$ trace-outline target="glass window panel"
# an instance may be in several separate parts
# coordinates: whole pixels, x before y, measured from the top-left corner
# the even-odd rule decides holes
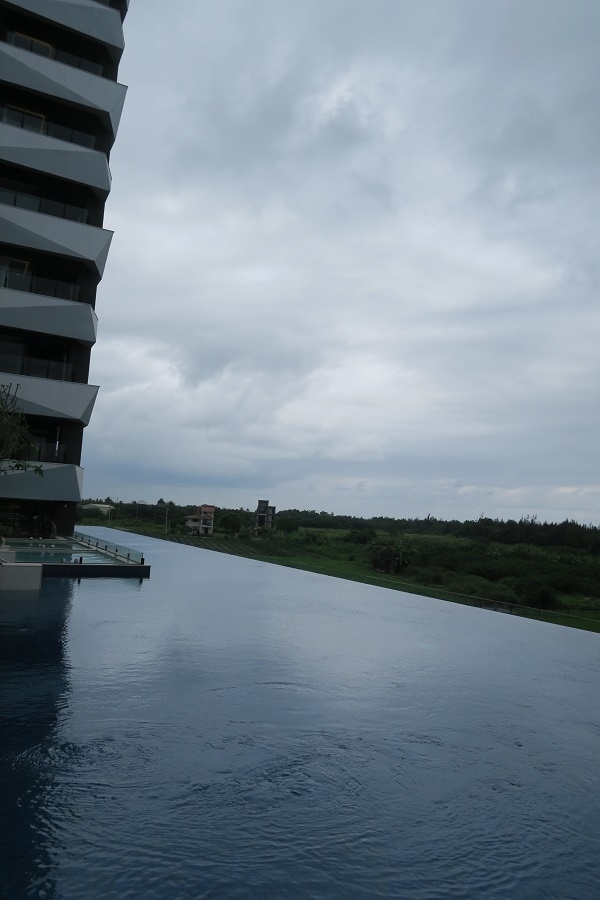
[[[39,198],[29,193],[23,192],[16,192],[16,204],[19,208],[28,209],[34,211],[39,211],[40,206],[40,202]]]

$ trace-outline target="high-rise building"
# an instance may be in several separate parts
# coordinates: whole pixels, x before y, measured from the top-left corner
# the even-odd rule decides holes
[[[0,384],[18,385],[18,399],[36,446],[35,461],[43,466],[43,478],[29,471],[0,477],[0,530],[37,535],[48,534],[53,520],[62,534],[72,531],[76,503],[81,499],[82,471],[80,467],[83,430],[89,421],[98,388],[88,383],[90,352],[96,338],[95,292],[103,274],[112,234],[103,228],[104,207],[110,188],[109,158],[124,103],[126,88],[117,82],[118,65],[124,47],[123,24],[130,0],[0,0]]]

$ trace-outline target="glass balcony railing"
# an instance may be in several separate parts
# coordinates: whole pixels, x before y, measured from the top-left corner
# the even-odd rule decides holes
[[[39,358],[30,356],[16,355],[5,353],[0,353],[0,372],[63,381],[73,381],[73,364],[66,362]]]
[[[0,203],[15,207],[66,219],[85,224],[88,218],[88,210],[82,207],[38,196],[33,193],[0,185]]]
[[[0,120],[6,124],[21,128],[25,130],[47,135],[54,138],[89,148],[94,150],[96,140],[93,134],[49,121],[42,115],[10,106],[2,106],[0,110]]]
[[[99,63],[57,48],[48,43],[17,32],[7,32],[7,43],[27,51],[88,72],[99,76],[103,76],[103,66]]]
[[[33,440],[38,452],[32,451],[31,460],[36,462],[63,463],[66,457],[66,444],[62,443],[49,442],[42,440]]]
[[[73,301],[79,301],[80,290],[79,285],[72,283],[23,272],[16,271],[0,266],[0,287]]]

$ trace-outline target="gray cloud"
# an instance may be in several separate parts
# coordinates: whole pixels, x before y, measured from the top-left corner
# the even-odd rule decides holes
[[[149,0],[131,7],[122,76],[131,89],[112,161],[113,189],[106,221],[117,232],[97,306],[102,326],[92,365],[102,391],[86,440],[86,492],[148,499],[171,492],[174,500],[252,506],[263,493],[280,506],[326,508],[359,514],[519,515],[527,513],[597,521],[598,374],[597,241],[599,60],[595,41],[600,11],[592,2],[463,0],[440,4],[380,0],[371,4],[334,0],[298,3],[180,0],[175,9]]]

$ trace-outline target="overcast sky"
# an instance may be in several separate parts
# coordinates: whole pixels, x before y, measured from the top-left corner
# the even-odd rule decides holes
[[[370,516],[519,517],[600,522],[599,401],[600,25],[598,0],[175,0],[131,0],[120,80],[130,87],[112,162],[113,186],[104,224],[116,232],[97,303],[100,325],[90,380],[102,388],[84,443],[85,495],[155,502],[159,499],[255,508],[259,496],[276,505]]]

